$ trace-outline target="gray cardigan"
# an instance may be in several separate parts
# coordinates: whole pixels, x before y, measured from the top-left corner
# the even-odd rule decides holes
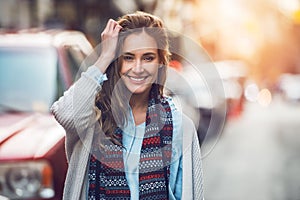
[[[64,189],[63,200],[82,200],[86,199],[86,190],[88,181],[87,172],[89,159],[89,155],[93,138],[95,132],[100,133],[100,127],[96,120],[95,105],[95,96],[101,89],[101,85],[92,77],[88,73],[84,72],[79,80],[65,92],[61,98],[52,105],[51,110],[58,122],[63,126],[66,131],[66,152],[68,163],[68,170]],[[183,142],[182,146],[183,152],[183,177],[182,200],[203,200],[203,182],[202,163],[199,144],[193,122],[187,117],[184,115],[182,116]]]

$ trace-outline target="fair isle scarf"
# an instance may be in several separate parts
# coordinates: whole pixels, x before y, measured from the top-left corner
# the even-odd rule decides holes
[[[144,200],[157,200],[169,200],[169,192],[168,188],[169,182],[172,147],[173,123],[171,109],[168,102],[165,98],[158,95],[158,85],[153,84],[149,97],[149,101],[146,116],[146,124],[144,137],[142,143],[139,165],[139,199]],[[89,168],[89,184],[88,199],[91,200],[101,199],[106,200],[130,200],[130,190],[125,176],[123,156],[123,151],[121,146],[111,143],[104,144],[104,153],[94,152],[91,154]],[[116,133],[121,143],[123,132],[120,128],[117,128]]]

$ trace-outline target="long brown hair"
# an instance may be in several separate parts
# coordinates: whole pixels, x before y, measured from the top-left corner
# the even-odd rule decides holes
[[[118,24],[122,26],[119,36],[118,43],[118,48],[116,54],[116,58],[107,69],[106,74],[109,79],[103,83],[102,90],[96,95],[96,108],[98,115],[98,120],[104,133],[113,143],[121,145],[114,133],[117,127],[125,125],[127,122],[128,103],[126,101],[127,97],[125,91],[126,89],[122,81],[121,77],[119,73],[121,66],[121,62],[120,54],[121,56],[124,41],[128,35],[138,33],[144,31],[156,40],[158,48],[159,61],[162,67],[159,68],[157,81],[159,85],[159,91],[160,95],[163,95],[164,85],[166,78],[166,68],[168,65],[170,56],[167,32],[161,19],[153,15],[140,11],[131,14],[127,14],[118,19]],[[99,142],[101,142],[101,138],[99,138]]]

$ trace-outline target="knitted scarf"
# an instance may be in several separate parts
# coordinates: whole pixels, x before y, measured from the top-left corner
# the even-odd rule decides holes
[[[144,137],[142,143],[139,165],[139,199],[150,199],[169,200],[169,193],[168,189],[170,172],[170,166],[172,150],[172,143],[173,125],[171,109],[166,99],[158,95],[158,85],[153,84],[150,92],[148,106],[146,116],[146,124]],[[119,199],[126,200],[130,200],[130,190],[125,176],[123,156],[123,150],[121,146],[109,142],[104,145],[104,150],[101,150],[102,153],[97,152],[93,152],[90,157],[89,172],[89,184],[88,195],[89,199],[117,200]],[[117,128],[116,133],[121,143],[123,132],[120,128]]]

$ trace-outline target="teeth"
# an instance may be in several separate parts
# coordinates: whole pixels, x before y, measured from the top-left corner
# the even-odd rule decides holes
[[[141,81],[145,80],[145,77],[141,78],[137,78],[131,77],[129,78],[135,81]]]

